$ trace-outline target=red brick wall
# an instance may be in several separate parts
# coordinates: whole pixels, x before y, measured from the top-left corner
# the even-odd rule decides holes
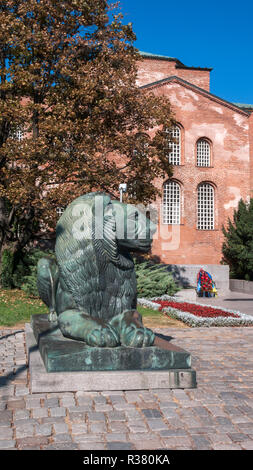
[[[167,78],[170,76],[177,76],[195,85],[208,91],[210,86],[209,81],[210,72],[205,70],[188,69],[184,69],[176,68],[176,61],[166,60],[150,59],[146,59],[139,62],[138,67],[138,78],[137,82],[139,86],[145,85],[151,83]]]
[[[249,143],[249,117],[244,113],[239,112],[185,87],[178,83],[168,83],[153,89],[153,92],[158,95],[164,94],[169,97],[177,119],[183,128],[184,145],[181,166],[174,166],[174,172],[173,177],[181,184],[182,194],[182,209],[181,226],[161,226],[157,229],[159,238],[154,240],[153,247],[153,253],[160,256],[161,260],[167,263],[180,264],[218,264],[221,259],[221,249],[223,237],[221,229],[223,224],[232,216],[240,198],[246,199],[250,194],[251,185],[250,174]],[[197,229],[197,190],[198,184],[205,181],[213,184],[215,188],[215,230],[202,231]],[[196,142],[201,137],[205,137],[211,140],[211,147],[212,159],[210,168],[196,167]],[[158,186],[162,187],[163,181],[157,181]],[[253,115],[250,122],[253,130]],[[168,231],[173,234],[170,240]],[[161,230],[165,231],[162,236]],[[167,240],[163,238],[167,235]]]
[[[249,136],[250,154],[250,194],[252,198],[253,196],[253,112],[252,112],[249,118]]]

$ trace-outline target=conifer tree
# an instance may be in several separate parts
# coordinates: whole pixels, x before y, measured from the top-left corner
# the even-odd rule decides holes
[[[223,227],[223,232],[225,239],[222,249],[223,255],[223,262],[230,266],[230,277],[238,279],[253,280],[253,199],[250,199],[249,205],[241,199],[238,206],[238,209],[234,211],[233,220],[229,219],[227,228]]]

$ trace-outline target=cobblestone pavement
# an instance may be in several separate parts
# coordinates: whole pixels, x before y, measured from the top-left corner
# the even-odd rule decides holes
[[[168,329],[155,330],[158,332],[173,337],[173,342],[189,351],[192,355],[192,366],[197,372],[198,389],[176,390],[122,391],[50,393],[31,394],[29,387],[29,374],[25,349],[25,333],[21,330],[1,329],[0,337],[0,449],[20,449],[121,450],[201,449],[253,450],[253,354],[252,350],[253,336],[253,327],[224,328]]]
[[[253,294],[238,293],[238,292],[229,291],[225,293],[219,293],[217,297],[213,298],[203,297],[196,297],[196,301],[199,303],[210,305],[215,307],[219,307],[224,308],[231,310],[237,310],[248,315],[253,315]]]

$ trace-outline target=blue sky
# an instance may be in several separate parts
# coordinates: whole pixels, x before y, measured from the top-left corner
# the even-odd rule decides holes
[[[211,75],[211,92],[228,101],[240,103],[253,104],[253,0],[241,0],[240,2],[232,0],[213,0],[209,2],[202,0],[182,0],[178,1],[164,0],[121,0],[121,10],[124,15],[124,23],[132,22],[134,31],[137,37],[135,47],[142,51],[175,57],[182,61],[185,65],[207,67],[213,68]]]

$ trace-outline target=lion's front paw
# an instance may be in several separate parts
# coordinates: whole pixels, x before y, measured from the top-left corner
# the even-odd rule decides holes
[[[155,335],[153,331],[147,328],[141,327],[142,328],[135,327],[137,326],[133,324],[131,325],[126,327],[122,333],[121,336],[121,344],[125,346],[132,347],[146,347],[150,346],[154,343]]]
[[[110,326],[99,326],[97,327],[91,331],[86,339],[86,341],[90,346],[95,347],[115,347],[119,345],[120,344],[120,340],[118,335],[116,331]]]

